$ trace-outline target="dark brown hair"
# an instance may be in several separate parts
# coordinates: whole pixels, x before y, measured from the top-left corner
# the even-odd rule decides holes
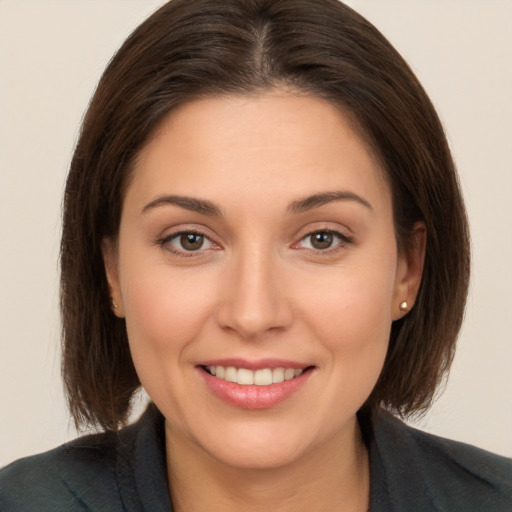
[[[455,169],[441,124],[422,86],[402,58],[374,26],[337,0],[173,0],[162,7],[132,33],[106,68],[87,111],[71,165],[65,192],[61,252],[61,304],[63,324],[63,374],[71,412],[77,425],[95,425],[114,430],[125,422],[134,391],[140,386],[131,358],[124,321],[112,314],[101,249],[103,237],[117,237],[124,192],[137,154],[168,113],[183,103],[207,95],[246,94],[277,88],[289,88],[327,99],[353,115],[366,140],[381,161],[392,190],[395,226],[399,248],[405,246],[414,223],[424,221],[428,233],[424,274],[415,307],[404,318],[393,323],[388,353],[382,373],[366,407],[383,405],[403,416],[423,410],[430,405],[438,384],[450,366],[466,300],[469,271],[469,250],[467,221]]]

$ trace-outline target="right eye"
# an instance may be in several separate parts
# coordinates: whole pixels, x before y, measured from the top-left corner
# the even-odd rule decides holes
[[[213,247],[213,242],[206,236],[200,233],[190,231],[186,232],[179,232],[167,237],[161,241],[161,245],[166,248],[177,254],[185,255],[192,253],[209,249]]]

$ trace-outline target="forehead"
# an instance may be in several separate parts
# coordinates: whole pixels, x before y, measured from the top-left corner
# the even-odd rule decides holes
[[[384,173],[350,116],[328,101],[314,97],[276,92],[250,96],[224,96],[201,99],[184,104],[169,115],[139,154],[130,186],[126,198],[147,202],[163,192],[209,198],[228,203],[238,200],[248,204],[253,200],[265,200],[271,203],[280,199],[299,197],[328,190],[348,189],[357,194],[371,197],[373,201],[390,200]]]

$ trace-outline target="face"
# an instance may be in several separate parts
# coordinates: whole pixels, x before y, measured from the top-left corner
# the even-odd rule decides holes
[[[393,226],[391,195],[383,172],[345,114],[325,100],[276,92],[258,96],[209,98],[191,102],[172,113],[142,151],[124,200],[118,241],[104,243],[105,264],[114,300],[120,305],[115,314],[125,317],[132,357],[144,388],[167,419],[168,435],[227,465],[241,467],[274,467],[288,464],[354,432],[356,412],[371,393],[383,365],[392,321],[403,314],[398,305],[404,300],[412,301],[420,271],[412,256],[399,256]]]

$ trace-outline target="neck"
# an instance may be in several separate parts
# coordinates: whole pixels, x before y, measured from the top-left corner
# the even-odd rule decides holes
[[[221,512],[229,512],[243,510],[247,512],[259,512],[271,510],[278,512],[305,511],[325,512],[335,510],[350,512],[367,512],[369,505],[369,460],[357,422],[354,417],[353,426],[345,432],[333,436],[329,441],[305,454],[301,458],[280,467],[262,468],[233,468],[216,459],[189,440],[181,436],[166,424],[166,443],[169,486],[175,512],[204,512],[214,510]]]

